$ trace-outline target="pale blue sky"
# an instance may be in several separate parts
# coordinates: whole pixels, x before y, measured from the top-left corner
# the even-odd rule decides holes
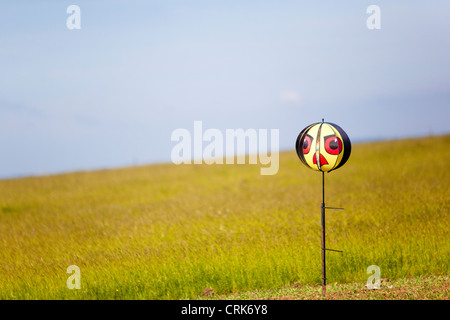
[[[309,124],[323,119],[339,124],[354,142],[366,140],[399,138],[432,134],[450,133],[450,1],[433,1],[432,5],[422,1],[260,1],[252,0],[68,1],[29,1],[0,2],[0,177],[95,169],[170,161],[170,152],[175,143],[170,141],[171,132],[178,128],[193,129],[193,120],[202,120],[204,128],[280,129],[280,149],[293,149],[299,131]],[[367,8],[371,3],[381,7],[381,30],[370,30],[366,28]],[[76,3],[81,9],[81,30],[68,30],[66,7]]]

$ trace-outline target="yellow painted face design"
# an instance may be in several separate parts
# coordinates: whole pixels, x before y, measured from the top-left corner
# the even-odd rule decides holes
[[[351,148],[351,144],[349,139],[345,132],[338,126],[331,123],[322,122],[313,124],[305,128],[298,136],[296,145],[297,153],[300,159],[304,164],[313,169],[318,171],[329,172],[343,165],[347,160],[350,154]]]

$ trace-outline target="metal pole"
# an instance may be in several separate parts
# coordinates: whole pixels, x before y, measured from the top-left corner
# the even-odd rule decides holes
[[[322,197],[321,212],[321,216],[322,238],[322,289],[322,295],[325,296],[326,294],[326,265],[325,254],[326,250],[325,241],[325,183],[324,172],[322,172]]]

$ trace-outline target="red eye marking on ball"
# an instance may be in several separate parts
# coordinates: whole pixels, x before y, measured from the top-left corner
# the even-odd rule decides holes
[[[332,155],[338,155],[342,150],[342,141],[335,135],[324,136],[325,143],[324,147],[325,147],[326,152]]]
[[[310,150],[312,143],[312,137],[310,135],[306,135],[304,139],[302,148],[303,150],[303,154],[308,154]]]

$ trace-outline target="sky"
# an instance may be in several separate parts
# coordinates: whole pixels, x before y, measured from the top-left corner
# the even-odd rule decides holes
[[[450,1],[435,0],[432,6],[423,1],[318,1],[258,0],[44,1],[25,0],[0,2],[0,178],[4,178],[171,162],[171,133],[180,127],[193,131],[194,121],[202,121],[204,129],[279,129],[279,146],[281,150],[293,150],[297,136],[304,127],[323,118],[342,127],[354,143],[372,140],[396,139],[450,133]],[[80,6],[80,29],[69,29],[65,23],[71,15],[66,9],[73,4]],[[380,7],[380,29],[368,29],[366,22],[371,15],[365,11],[372,4]]]

